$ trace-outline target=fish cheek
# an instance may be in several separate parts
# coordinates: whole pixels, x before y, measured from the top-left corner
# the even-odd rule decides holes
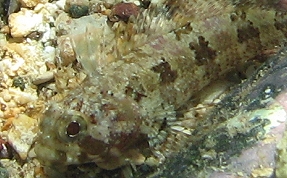
[[[107,153],[108,149],[108,145],[102,141],[97,140],[91,137],[91,136],[87,136],[80,140],[78,144],[82,151],[83,152],[93,155],[102,155]]]

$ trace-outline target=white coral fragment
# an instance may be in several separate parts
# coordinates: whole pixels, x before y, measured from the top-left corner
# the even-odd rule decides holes
[[[45,27],[45,25],[42,14],[36,14],[34,11],[26,9],[20,9],[22,10],[17,13],[14,13],[9,16],[9,25],[11,32],[12,37],[24,37],[34,31],[44,31]]]

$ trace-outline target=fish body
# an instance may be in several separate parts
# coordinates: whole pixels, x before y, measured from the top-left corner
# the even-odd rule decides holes
[[[71,36],[76,54],[86,73],[87,77],[80,86],[70,91],[61,101],[52,103],[48,106],[40,124],[40,133],[36,143],[35,150],[38,158],[44,165],[56,168],[61,168],[71,165],[78,165],[93,162],[103,169],[112,170],[128,164],[137,165],[144,164],[150,157],[154,157],[161,162],[168,156],[180,149],[181,139],[191,137],[192,129],[178,119],[176,111],[192,97],[196,97],[197,93],[210,83],[233,69],[246,63],[254,58],[263,51],[283,45],[286,39],[286,24],[287,17],[286,13],[277,9],[281,1],[271,3],[254,1],[254,3],[234,2],[223,0],[215,2],[211,1],[179,1],[173,2],[166,2],[164,8],[155,10],[148,9],[143,11],[139,17],[118,26],[87,29],[83,37]],[[112,34],[111,37],[106,36],[107,32]]]

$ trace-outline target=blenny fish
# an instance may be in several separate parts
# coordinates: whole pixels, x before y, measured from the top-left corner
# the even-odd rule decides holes
[[[80,86],[72,90],[60,101],[51,103],[45,112],[40,124],[40,133],[36,142],[35,149],[38,159],[45,166],[63,170],[69,165],[79,165],[92,162],[102,169],[111,170],[127,165],[138,165],[150,163],[153,157],[159,163],[163,162],[166,158],[181,149],[184,145],[182,139],[188,139],[192,134],[192,120],[187,124],[178,118],[177,111],[192,97],[196,97],[197,93],[210,83],[214,81],[233,69],[255,59],[264,51],[283,46],[287,35],[287,15],[284,10],[285,1],[281,0],[269,1],[221,0],[217,1],[205,0],[179,0],[175,1],[167,1],[160,5],[151,5],[146,9],[140,11],[137,17],[130,17],[129,22],[117,22],[111,26],[107,25],[97,28],[87,28],[86,33],[76,36],[70,35],[78,60],[87,76]]]

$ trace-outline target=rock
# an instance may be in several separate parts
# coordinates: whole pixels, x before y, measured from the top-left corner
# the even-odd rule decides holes
[[[33,84],[38,85],[42,84],[46,82],[51,81],[54,77],[53,71],[49,71],[45,72],[45,73],[38,76],[37,77],[37,78],[33,80]]]
[[[36,93],[32,93],[24,92],[12,88],[8,91],[13,95],[15,96],[13,98],[15,102],[19,105],[25,105],[29,103],[37,100],[39,98],[34,94]]]
[[[4,168],[0,167],[0,177],[5,178],[9,178],[9,174],[7,170]]]
[[[12,127],[9,131],[7,136],[9,142],[19,155],[22,160],[25,160],[27,156],[28,152],[30,148],[33,143],[34,139],[37,134],[37,120],[28,116],[24,114],[19,114],[19,116],[12,121]]]
[[[34,11],[26,9],[20,9],[22,10],[17,13],[14,13],[9,16],[9,25],[11,32],[12,37],[24,37],[35,31],[40,31],[44,29],[45,28],[43,20],[43,15],[41,14],[36,14]]]
[[[42,3],[43,4],[48,3],[48,0],[20,0],[21,5],[24,7],[31,7],[29,8],[34,7],[38,4]]]
[[[79,5],[71,5],[70,9],[69,10],[69,14],[70,14],[72,18],[79,18],[88,14],[89,12],[89,8],[88,6],[84,6],[83,4],[83,6]]]

